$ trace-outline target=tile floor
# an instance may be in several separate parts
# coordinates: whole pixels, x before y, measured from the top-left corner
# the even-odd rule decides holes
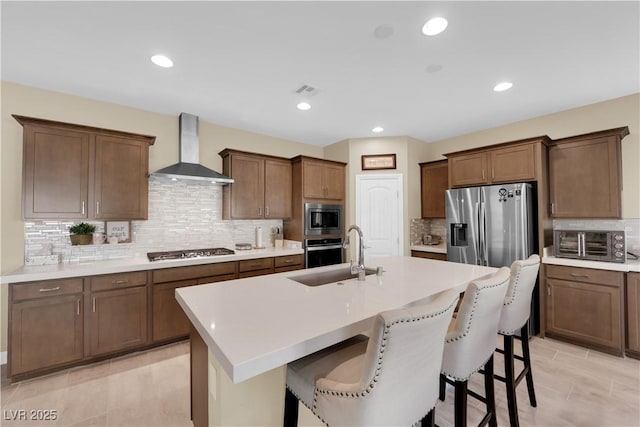
[[[2,426],[151,426],[192,426],[189,417],[189,347],[187,341],[84,367],[75,368],[41,378],[10,385],[3,383],[1,390]],[[535,385],[538,403],[537,409],[529,406],[525,384],[518,388],[518,401],[521,426],[640,426],[640,361],[615,357],[549,339],[534,338],[531,342]],[[10,419],[18,410],[51,409],[57,411],[57,421],[23,421]],[[438,403],[435,422],[442,427],[453,426],[453,392],[450,388],[445,402]],[[509,424],[503,383],[496,382],[496,400],[498,408],[498,425],[505,426]],[[469,398],[469,425],[476,425],[482,416],[481,404]],[[482,377],[478,375],[472,379],[472,387],[482,391]],[[496,355],[496,371],[501,372],[502,357]]]

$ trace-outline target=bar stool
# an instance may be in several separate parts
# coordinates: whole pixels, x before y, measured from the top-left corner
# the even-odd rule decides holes
[[[420,421],[424,425],[434,426],[435,405],[438,395],[438,381],[442,359],[445,335],[458,299],[458,292],[448,291],[441,294],[428,304],[383,312],[375,316],[370,338],[361,335],[293,362],[287,366],[284,427],[297,426],[299,400],[327,425],[370,426],[390,426],[413,425]]]
[[[487,412],[479,425],[488,423],[493,427],[497,426],[495,407],[493,372],[493,356],[499,318],[509,282],[510,272],[509,268],[503,267],[491,276],[471,282],[467,287],[456,317],[450,324],[445,341],[440,387],[440,399],[444,400],[444,382],[453,384],[455,389],[455,399],[454,406],[456,427],[465,427],[467,423],[467,394],[485,403]],[[484,367],[486,373],[484,377],[485,393],[484,397],[468,389],[469,377]]]
[[[517,409],[516,386],[526,377],[529,400],[532,407],[537,407],[530,360],[529,343],[529,321],[532,296],[538,274],[540,259],[535,253],[526,260],[516,261],[511,265],[511,273],[510,282],[503,306],[498,326],[498,333],[503,335],[504,350],[496,349],[496,351],[504,355],[505,377],[495,375],[496,379],[505,382],[510,423],[511,427],[519,427],[519,421]],[[514,363],[515,359],[522,361],[525,366],[516,378],[514,372]],[[514,338],[522,341],[522,356],[514,354]],[[520,337],[515,335],[520,330]]]

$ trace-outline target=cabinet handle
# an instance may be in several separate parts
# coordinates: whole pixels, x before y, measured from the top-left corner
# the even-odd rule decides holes
[[[96,310],[96,299],[94,296],[92,299],[92,310],[95,314]]]
[[[265,217],[268,217],[269,215],[269,207],[267,207],[269,206],[265,207]]]
[[[100,213],[100,203],[98,200],[96,203],[96,215],[99,215]]]
[[[547,288],[548,296],[551,296],[551,290],[550,285],[547,285]]]
[[[83,216],[85,213],[85,201],[82,201],[82,212],[81,212]]]
[[[551,203],[551,213],[554,214],[555,214],[555,203]]]
[[[262,216],[262,208],[260,207],[258,207],[258,216]]]
[[[115,284],[122,284],[127,283],[130,281],[127,279],[123,279],[125,280],[114,280],[110,283]]]
[[[58,291],[62,288],[59,286],[58,286],[54,288],[42,288],[38,290],[41,292],[53,292]]]
[[[491,176],[493,180],[495,178],[495,174],[493,166],[492,168],[492,173],[491,175],[493,176]]]
[[[484,181],[485,177],[485,171],[483,168],[482,173],[482,178]]]
[[[76,303],[77,307],[77,314],[79,317],[80,313],[80,299],[77,299]]]
[[[285,260],[285,263],[291,263],[294,261],[292,259],[289,259]]]
[[[570,275],[575,278],[589,278],[589,275],[581,274],[571,273]]]

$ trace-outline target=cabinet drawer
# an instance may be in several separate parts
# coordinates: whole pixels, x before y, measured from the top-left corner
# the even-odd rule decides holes
[[[624,277],[622,272],[595,269],[572,267],[568,266],[546,265],[546,276],[550,278],[555,278],[577,282],[594,283],[616,287],[622,287]]]
[[[68,294],[81,293],[83,292],[83,278],[69,278],[71,279],[52,280],[12,285],[12,300],[14,301],[37,298],[41,298]]]
[[[439,260],[446,261],[447,259],[447,255],[445,254],[439,253],[435,253],[420,251],[411,251],[411,256],[413,257],[417,257],[421,258]]]
[[[302,265],[304,262],[304,258],[302,254],[297,255],[281,256],[275,258],[275,268],[282,267],[287,267],[297,265]]]
[[[137,272],[132,272],[113,274],[91,277],[91,291],[99,291],[112,289],[125,288],[143,285],[147,283],[147,271],[135,271]]]
[[[158,283],[168,282],[213,276],[232,274],[235,274],[237,270],[237,262],[232,262],[216,263],[183,267],[178,267],[155,270],[152,271],[152,283]]]
[[[274,258],[259,258],[261,259],[256,259],[239,261],[239,271],[240,273],[259,270],[273,269],[274,265]]]

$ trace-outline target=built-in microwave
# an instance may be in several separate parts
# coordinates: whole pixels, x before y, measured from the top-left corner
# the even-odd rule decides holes
[[[343,234],[343,209],[342,205],[319,204],[305,203],[305,215],[304,219],[305,231],[305,235],[318,235]]]
[[[624,231],[567,230],[556,229],[554,232],[554,255],[558,257],[622,263],[626,261],[626,237]]]

